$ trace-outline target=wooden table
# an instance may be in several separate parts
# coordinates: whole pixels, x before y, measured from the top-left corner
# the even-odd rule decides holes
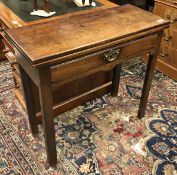
[[[118,92],[119,83],[121,68],[121,64],[138,56],[149,53],[149,59],[138,114],[141,119],[144,115],[150,87],[162,35],[163,29],[169,27],[169,22],[165,21],[157,16],[133,6],[128,5],[118,7],[97,11],[90,13],[68,17],[64,19],[50,21],[45,23],[6,31],[6,37],[14,45],[17,61],[20,65],[20,69],[22,80],[32,133],[37,135],[37,124],[33,100],[33,94],[29,85],[32,80],[38,88],[42,115],[42,119],[44,131],[48,161],[51,166],[57,163],[54,123],[53,98],[54,100],[53,92],[59,87],[66,83],[75,81],[84,77],[88,76],[97,72],[113,70],[111,94],[115,96]],[[78,95],[76,99],[80,97]]]

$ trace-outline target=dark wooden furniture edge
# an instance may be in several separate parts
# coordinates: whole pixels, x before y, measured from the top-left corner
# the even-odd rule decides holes
[[[96,53],[93,51],[100,49],[100,50],[105,47],[109,48],[108,49],[114,45],[116,45],[124,42],[125,38],[124,40],[125,37],[119,38],[115,38],[117,39],[109,43],[109,40],[105,45],[104,43],[96,48],[96,45],[92,45],[91,48],[84,50],[84,48],[81,48],[83,49],[75,52],[77,53],[71,53],[70,55],[66,55],[69,53],[63,53],[65,54],[61,56],[59,55],[54,57],[54,56],[49,57],[45,58],[47,59],[47,61],[43,61],[42,65],[37,63],[35,65],[34,61],[33,63],[28,59],[28,57],[22,49],[20,49],[18,44],[13,41],[9,34],[8,29],[6,32],[5,30],[6,36],[11,43],[19,50],[19,52],[23,53],[24,57],[26,57],[29,61],[30,64],[33,64],[33,66],[36,67],[40,68],[41,66],[43,67],[49,65],[52,59],[52,64],[57,64],[55,63],[61,64],[66,62],[67,61],[65,60],[70,61],[77,58],[77,59],[81,59],[77,57],[88,57],[87,54],[89,51],[93,52],[92,54]],[[160,25],[159,23],[158,28],[154,28],[150,29],[150,32],[143,31],[132,37],[131,35],[137,33],[133,33],[127,36],[126,39],[134,41],[132,40],[136,37],[140,37],[145,35],[149,36],[148,35],[152,34],[161,30],[169,27],[170,22],[166,22],[166,25],[162,24]],[[58,59],[54,59],[55,57],[59,57]],[[101,43],[97,43],[97,45],[99,44]],[[84,51],[84,56],[83,54]],[[118,39],[118,43],[117,41]]]

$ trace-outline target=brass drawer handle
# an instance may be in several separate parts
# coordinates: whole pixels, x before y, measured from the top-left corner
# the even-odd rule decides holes
[[[177,21],[177,18],[173,18],[175,19],[171,19],[170,22],[171,23],[173,23]]]
[[[175,0],[173,0],[172,3],[176,5],[177,5],[177,1]]]
[[[168,14],[167,13],[166,17],[169,21],[171,18],[172,17]]]
[[[177,18],[171,19],[174,17],[170,17],[172,16],[168,14],[167,16],[166,14],[166,19],[170,21],[170,23],[172,23],[176,21],[177,21]]]
[[[116,60],[116,59],[120,52],[120,49],[110,49],[108,52],[104,53],[104,60],[108,62],[112,62],[112,61]]]
[[[172,38],[172,36],[167,36],[169,37],[164,37],[165,42],[166,41],[170,41]]]
[[[174,17],[174,20],[173,18],[172,20],[173,17],[169,16],[171,15],[167,15],[166,17],[170,22],[171,23],[176,22],[177,21],[177,17]]]
[[[165,57],[169,54],[167,53],[160,53],[161,58],[162,57]]]

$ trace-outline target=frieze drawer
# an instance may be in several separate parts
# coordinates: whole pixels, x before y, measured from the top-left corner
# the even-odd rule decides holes
[[[164,30],[162,41],[165,43],[171,45],[169,46],[177,47],[177,30],[165,29],[167,30]]]
[[[165,19],[169,20],[171,23],[171,28],[177,29],[177,12],[176,8],[171,7],[163,4],[161,4],[157,2],[156,2],[154,10],[154,14],[158,15],[164,18]]]
[[[177,1],[175,0],[164,0],[164,2],[169,3],[171,5],[177,6]]]
[[[156,35],[151,35],[146,38],[140,39],[133,44],[132,43],[133,41],[127,45],[123,46],[118,46],[112,49],[109,49],[103,53],[99,53],[94,56],[88,57],[82,59],[78,59],[78,61],[74,61],[69,63],[70,64],[65,63],[58,66],[53,67],[51,71],[52,77],[52,82],[54,82],[75,76],[82,75],[83,72],[89,71],[93,73],[94,69],[100,69],[101,72],[101,68],[107,66],[109,70],[121,60],[124,59],[130,59],[129,57],[134,55],[135,56],[139,56],[136,54],[142,53],[142,54],[149,49],[150,50],[155,47],[156,47],[156,43],[158,36]],[[69,69],[70,71],[67,70]],[[88,73],[89,76],[89,72]]]
[[[177,67],[177,58],[176,60],[177,56],[177,50],[172,47],[169,46],[165,44],[161,44],[159,55],[159,58],[174,66],[176,69]]]

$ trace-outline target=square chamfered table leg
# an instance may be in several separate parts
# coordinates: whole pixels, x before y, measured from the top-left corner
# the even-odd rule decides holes
[[[55,166],[57,162],[56,143],[55,137],[54,122],[53,100],[52,93],[51,84],[51,80],[50,67],[46,67],[38,70],[39,72],[39,86],[38,86],[40,102],[42,115],[42,122],[44,130],[44,136],[46,148],[48,163],[49,161],[50,166]]]
[[[155,67],[155,65],[157,58],[156,59],[155,55],[149,55],[149,59],[146,72],[144,83],[143,87],[142,94],[140,101],[138,113],[138,118],[140,118],[140,119],[144,117],[145,112],[148,99],[150,89],[152,80]]]
[[[37,135],[38,131],[37,124],[37,120],[34,106],[34,102],[33,101],[31,87],[29,85],[31,80],[30,79],[30,78],[23,68],[19,65],[19,68],[22,82],[25,98],[27,109],[28,116],[30,125],[31,131],[34,136]]]
[[[38,87],[42,116],[42,122],[44,130],[44,135],[45,143],[46,147],[47,159],[50,165],[51,166],[55,166],[57,163],[56,143],[55,140],[54,121],[53,102],[51,86],[50,81],[50,68],[48,67],[46,68],[40,69],[36,72],[38,72],[39,82]],[[30,126],[32,133],[34,136],[38,134],[37,120],[36,116],[34,103],[33,98],[32,89],[31,91],[30,81],[32,81],[28,75],[23,68],[19,65],[20,67],[20,71],[22,82],[24,89],[25,100],[26,102],[28,115]]]
[[[112,84],[111,95],[113,96],[117,96],[118,94],[119,85],[121,72],[122,64],[119,64],[113,68],[113,73]]]
[[[154,72],[157,59],[160,46],[161,39],[163,34],[162,30],[161,32],[159,32],[157,43],[157,46],[154,54],[151,54],[149,55],[149,59],[146,72],[145,78],[143,86],[142,94],[141,96],[139,108],[137,117],[140,118],[140,119],[144,117],[145,112],[148,99],[150,89],[153,76]]]

